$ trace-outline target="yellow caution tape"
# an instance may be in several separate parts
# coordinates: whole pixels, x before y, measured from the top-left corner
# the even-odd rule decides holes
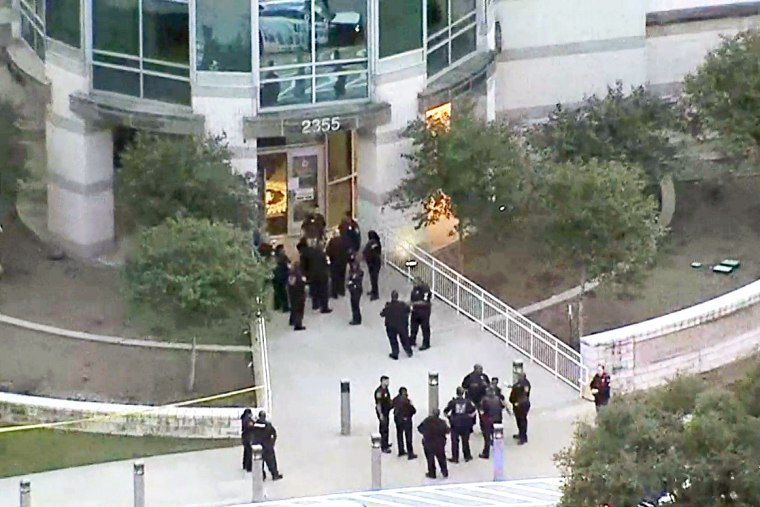
[[[38,429],[46,429],[97,421],[105,420],[116,417],[122,417],[143,414],[167,408],[177,408],[231,397],[264,389],[264,386],[256,386],[205,397],[183,401],[165,405],[150,407],[132,412],[121,412],[67,421],[21,425],[5,427],[0,428],[0,434]]]

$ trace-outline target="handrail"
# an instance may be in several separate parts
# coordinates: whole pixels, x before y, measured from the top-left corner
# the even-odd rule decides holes
[[[545,330],[522,315],[492,294],[418,247],[401,240],[388,230],[378,231],[382,238],[385,263],[409,279],[420,278],[428,284],[435,297],[445,302],[459,313],[478,323],[483,330],[487,331],[524,354],[531,360],[549,372],[581,393],[587,381],[588,369],[583,363],[581,354],[564,343]],[[411,260],[416,262],[415,267],[406,263]]]
[[[256,320],[256,334],[260,348],[259,352],[261,357],[261,361],[263,372],[263,383],[265,394],[265,409],[268,413],[268,417],[272,417],[273,408],[271,382],[268,354],[268,344],[267,337],[266,322],[263,316],[259,316]]]

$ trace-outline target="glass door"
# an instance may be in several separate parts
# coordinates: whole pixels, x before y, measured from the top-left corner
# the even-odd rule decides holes
[[[327,224],[330,228],[338,226],[347,212],[354,214],[354,209],[356,178],[356,169],[353,138],[353,131],[342,131],[327,135],[328,166],[327,171]]]
[[[324,192],[322,180],[324,161],[323,147],[319,146],[292,149],[288,153],[288,208],[287,212],[288,218],[288,234],[292,236],[299,236],[301,232],[301,224],[308,214],[318,209],[320,213],[324,214],[323,198]]]

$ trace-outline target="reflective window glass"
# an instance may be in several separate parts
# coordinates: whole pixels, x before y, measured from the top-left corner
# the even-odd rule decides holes
[[[143,58],[178,63],[187,65],[189,61],[189,25],[188,4],[167,0],[143,0]]]
[[[427,75],[434,75],[447,67],[449,63],[448,56],[448,44],[441,47],[427,54]]]
[[[251,21],[250,0],[196,0],[196,41],[197,69],[205,71],[234,72],[251,72]]]
[[[140,75],[135,72],[104,67],[93,65],[93,87],[97,89],[122,94],[140,97]]]
[[[461,34],[452,39],[451,46],[451,62],[453,63],[473,52],[476,50],[476,28],[474,27],[465,31]]]
[[[80,0],[46,0],[46,17],[45,21],[46,25],[47,35],[52,38],[77,48],[81,47],[80,3]]]
[[[427,21],[428,35],[430,36],[443,29],[448,25],[448,9],[447,0],[428,0],[427,5]]]
[[[143,80],[144,94],[144,98],[166,102],[181,104],[190,104],[191,100],[191,90],[189,81],[166,78],[145,74]]]
[[[98,0],[93,2],[93,44],[95,49],[105,51],[135,55],[139,55],[139,7],[138,0]]]
[[[427,52],[427,72],[429,76],[439,73],[448,67],[476,50],[477,44],[476,24],[477,20],[476,7],[476,0],[428,0],[428,37],[426,42]]]
[[[423,18],[422,14],[423,0],[379,0],[379,56],[382,58],[421,48],[422,46],[423,32],[422,28]]]
[[[451,9],[452,23],[454,23],[460,19],[474,13],[476,8],[476,4],[475,0],[451,0]]]

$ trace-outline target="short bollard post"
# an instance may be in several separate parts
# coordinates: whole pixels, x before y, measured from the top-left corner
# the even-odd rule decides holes
[[[493,447],[493,481],[504,481],[504,466],[505,462],[504,449],[504,429],[503,424],[499,423],[494,424]]]
[[[350,380],[342,380],[340,389],[341,391],[341,435],[348,436],[351,432],[350,394]]]
[[[137,462],[133,464],[134,478],[134,507],[145,507],[145,484],[144,477],[145,471],[143,462]]]
[[[381,437],[379,433],[375,433],[371,435],[371,490],[378,490],[382,488],[381,461],[382,452],[381,451]]]
[[[263,449],[261,445],[252,445],[252,459],[253,463],[251,475],[252,477],[252,502],[264,502],[264,485],[262,461],[263,461]]]
[[[429,410],[429,415],[432,415],[433,411],[439,408],[439,374],[436,372],[428,372],[428,392],[429,396],[428,400]]]
[[[26,480],[20,480],[20,507],[31,507],[31,486],[30,481]]]

